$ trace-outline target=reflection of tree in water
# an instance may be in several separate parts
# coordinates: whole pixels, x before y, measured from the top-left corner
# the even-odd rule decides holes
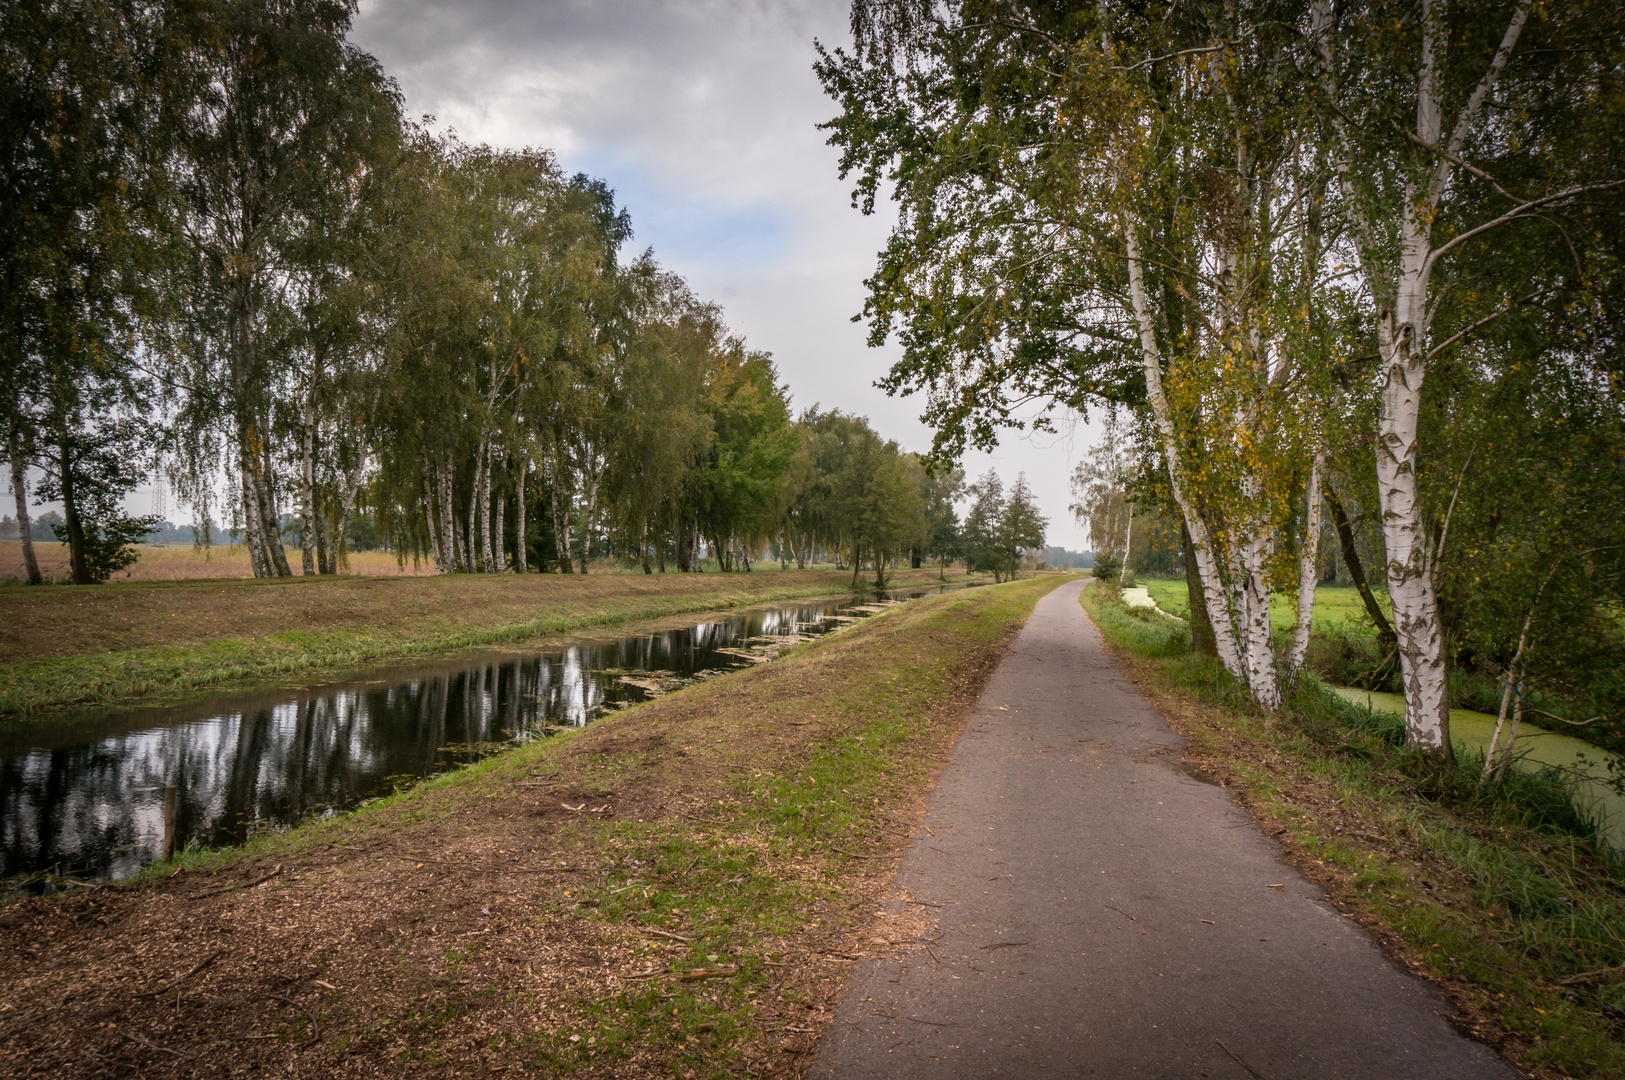
[[[622,681],[622,674],[637,670],[686,677],[743,663],[739,657],[719,652],[755,638],[792,634],[836,610],[835,604],[759,612],[676,630],[560,649],[548,654],[445,665],[390,685],[352,685],[291,693],[283,702],[180,721],[156,709],[149,727],[124,730],[72,746],[29,749],[0,758],[0,872],[7,876],[61,868],[80,875],[126,877],[155,856],[161,846],[163,789],[170,782],[179,786],[178,828],[180,844],[222,845],[239,841],[256,828],[279,827],[389,791],[401,776],[421,777],[477,756],[494,743],[539,735],[552,726],[582,726],[612,707],[644,699],[646,692]]]

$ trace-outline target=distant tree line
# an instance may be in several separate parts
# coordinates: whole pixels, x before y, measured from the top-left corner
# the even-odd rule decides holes
[[[795,419],[772,360],[729,329],[720,312],[646,252],[623,259],[633,226],[604,181],[566,173],[547,150],[479,147],[404,117],[400,92],[373,58],[346,41],[354,0],[19,0],[0,9],[0,162],[8,203],[0,224],[0,431],[26,539],[30,466],[45,474],[33,496],[58,502],[75,582],[97,581],[159,522],[124,514],[123,496],[158,468],[203,523],[219,515],[246,547],[256,576],[336,573],[358,517],[378,543],[447,572],[577,572],[605,556],[658,571],[699,569],[703,550],[725,571],[746,570],[771,547],[800,566],[821,557],[883,579],[892,562],[960,557],[962,538],[953,507],[963,479],[947,468],[934,472],[856,417],[814,409]],[[1010,550],[1043,545],[1035,512],[969,535],[965,557],[1001,576],[1011,571]],[[297,560],[283,547],[289,512]]]

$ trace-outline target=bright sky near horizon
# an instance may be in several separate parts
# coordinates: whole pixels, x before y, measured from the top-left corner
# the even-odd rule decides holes
[[[876,429],[910,449],[927,450],[932,432],[918,421],[921,399],[892,399],[872,385],[898,355],[894,348],[868,349],[865,327],[849,320],[862,308],[864,285],[895,214],[889,203],[868,219],[850,207],[850,184],[837,176],[837,152],[815,126],[836,111],[812,72],[815,38],[830,47],[847,43],[848,0],[363,0],[351,35],[401,84],[409,116],[431,115],[470,142],[549,148],[565,170],[604,178],[633,216],[634,248],[652,247],[659,262],[687,278],[699,296],[722,304],[729,322],[755,348],[771,351],[798,410],[816,403],[869,417]],[[1080,423],[1074,433],[1062,422],[1060,436],[1011,433],[993,455],[970,453],[963,464],[972,478],[992,465],[1008,483],[1024,470],[1048,519],[1049,542],[1082,551],[1085,533],[1068,512],[1068,475],[1091,439]]]

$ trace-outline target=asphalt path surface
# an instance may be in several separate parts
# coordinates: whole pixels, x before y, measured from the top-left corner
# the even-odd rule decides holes
[[[1511,1078],[1519,1075],[1486,1046],[1459,1035],[1443,1018],[1452,1011],[1436,989],[1391,964],[1358,925],[1332,908],[1222,789],[1181,771],[1181,741],[1117,668],[1077,600],[1082,583],[1067,583],[1042,599],[988,685],[932,796],[925,825],[901,861],[898,884],[903,895],[929,903],[940,924],[928,950],[856,965],[817,1053],[810,1076],[824,1080],[1014,1076],[1222,1078]]]

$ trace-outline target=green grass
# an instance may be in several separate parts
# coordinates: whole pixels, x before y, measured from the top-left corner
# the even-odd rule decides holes
[[[1400,949],[1507,1039],[1512,1056],[1548,1076],[1603,1077],[1625,1075],[1625,971],[1613,970],[1625,962],[1625,860],[1602,841],[1593,820],[1577,808],[1567,781],[1557,773],[1513,773],[1505,784],[1484,785],[1475,760],[1441,772],[1403,749],[1403,720],[1351,706],[1308,677],[1281,718],[1265,718],[1248,709],[1241,689],[1217,664],[1190,656],[1187,630],[1144,609],[1128,609],[1097,586],[1085,591],[1083,604],[1113,644],[1126,652],[1142,680],[1192,707],[1179,710],[1180,724],[1194,751],[1234,778],[1257,815],[1277,823],[1334,895],[1377,928],[1398,936]]]
[[[1357,590],[1351,586],[1322,585],[1317,588],[1310,624],[1318,629],[1338,625],[1352,629],[1369,626],[1363,603]],[[1189,608],[1187,584],[1185,578],[1171,579],[1137,578],[1136,585],[1144,586],[1161,609],[1182,619],[1188,617]],[[1271,625],[1276,630],[1291,630],[1296,624],[1296,600],[1282,595],[1273,595],[1271,599]],[[1376,597],[1385,614],[1389,611],[1385,592],[1377,591]]]

